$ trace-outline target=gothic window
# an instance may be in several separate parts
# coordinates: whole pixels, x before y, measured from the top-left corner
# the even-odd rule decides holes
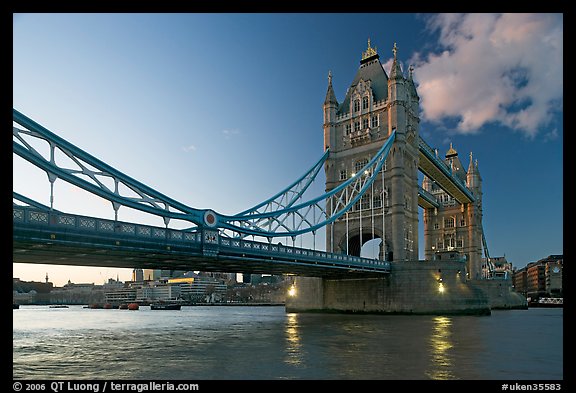
[[[358,121],[357,120],[354,124],[354,129],[355,131],[359,131],[360,129],[360,122]]]
[[[457,242],[457,246],[458,248],[462,248],[463,246],[463,239],[458,239]]]
[[[360,100],[356,99],[355,101],[354,99],[354,103],[353,110],[355,112],[359,112],[360,108]]]
[[[439,225],[436,221],[436,223],[434,223],[434,228],[435,230],[439,229]]]
[[[465,219],[461,219],[460,222],[460,226],[463,227],[465,226]]]
[[[368,109],[369,105],[369,102],[368,97],[363,97],[362,102],[362,108],[364,109]]]
[[[454,226],[454,218],[452,217],[447,217],[449,218],[445,218],[444,223],[444,227],[447,228],[453,228]]]
[[[368,160],[367,159],[363,159],[358,161],[355,163],[355,173],[359,173],[362,169],[368,162]]]
[[[341,182],[342,180],[346,180],[347,178],[347,173],[346,169],[342,169],[344,170],[340,170],[340,178]]]
[[[374,128],[378,127],[378,116],[372,116],[371,119],[371,127]]]
[[[364,118],[366,119],[363,119],[362,123],[362,127],[363,129],[367,129],[368,127],[369,122],[368,118]]]
[[[346,135],[350,134],[352,129],[352,128],[351,124],[346,124],[345,128],[346,130]]]

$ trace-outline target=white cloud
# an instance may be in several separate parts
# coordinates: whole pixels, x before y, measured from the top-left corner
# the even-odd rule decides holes
[[[522,132],[532,138],[548,124],[554,111],[562,111],[563,85],[563,16],[559,14],[519,14],[439,14],[428,19],[428,28],[433,32],[439,32],[439,50],[426,55],[416,53],[410,61],[417,66],[413,77],[418,84],[418,92],[421,98],[422,115],[425,120],[441,123],[449,118],[458,122],[457,131],[461,133],[474,133],[487,123],[496,122]]]
[[[187,145],[189,146],[184,146],[183,145],[182,150],[187,153],[197,151],[196,146],[192,145]]]
[[[234,136],[240,134],[240,130],[236,129],[225,129],[221,131],[225,138],[225,139],[229,139]]]

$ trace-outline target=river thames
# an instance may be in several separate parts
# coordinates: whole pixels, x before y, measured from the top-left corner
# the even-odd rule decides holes
[[[283,306],[246,307],[242,306],[183,306],[180,311],[154,310],[142,305],[139,310],[91,309],[73,305],[68,308],[50,308],[46,306],[22,306],[13,311],[13,379],[43,380],[320,380],[563,380],[563,309],[531,308],[527,310],[494,310],[490,316],[405,316],[330,314],[304,314],[286,313]]]

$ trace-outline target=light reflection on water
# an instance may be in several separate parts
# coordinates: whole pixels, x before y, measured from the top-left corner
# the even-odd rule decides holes
[[[430,376],[431,379],[454,379],[455,376],[452,372],[452,358],[448,352],[453,346],[451,340],[451,328],[452,322],[449,317],[441,316],[437,316],[432,318],[433,324],[432,334],[430,334],[431,360],[430,364],[431,369],[425,373]]]
[[[301,352],[301,345],[299,333],[298,320],[298,314],[294,313],[287,313],[286,316],[285,333],[286,331],[286,358],[285,363],[293,365],[298,365],[302,363],[303,356]]]
[[[46,306],[24,306],[13,312],[13,378],[18,379],[172,379],[195,380],[222,379],[488,379],[563,379],[563,309],[541,309],[494,311],[491,316],[404,316],[286,313],[283,307],[184,307],[179,311],[152,311],[145,306],[137,310],[95,310],[74,306],[67,309],[51,309]]]

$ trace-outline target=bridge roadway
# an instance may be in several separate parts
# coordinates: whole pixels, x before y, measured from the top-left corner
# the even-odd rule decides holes
[[[285,245],[223,237],[216,231],[206,230],[191,232],[63,213],[24,206],[13,205],[13,262],[84,266],[99,266],[125,268],[143,268],[274,274],[290,274],[314,277],[374,277],[390,273],[390,262],[340,254],[335,254]]]

